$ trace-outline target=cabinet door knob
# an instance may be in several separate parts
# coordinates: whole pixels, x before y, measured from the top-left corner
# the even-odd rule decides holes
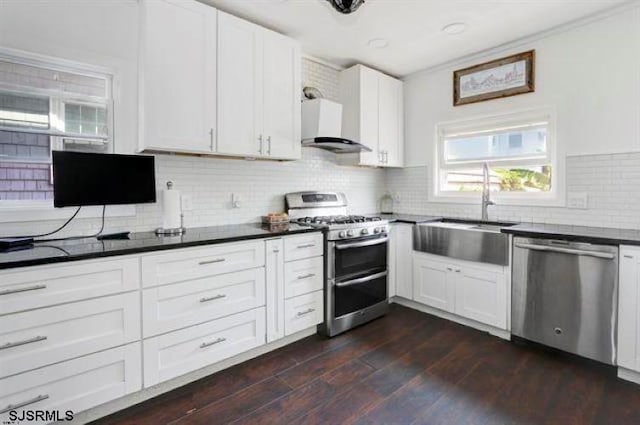
[[[271,136],[268,136],[267,139],[267,144],[268,142],[267,149],[268,149],[267,151],[268,155],[271,155],[271,138],[272,140]]]
[[[213,151],[214,151],[214,130],[212,127],[209,132],[210,138],[210,150]]]
[[[262,154],[263,152],[263,136],[261,133],[258,137],[259,143],[259,153]]]

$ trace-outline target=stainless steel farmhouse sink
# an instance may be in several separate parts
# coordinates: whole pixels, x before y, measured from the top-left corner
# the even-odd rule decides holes
[[[426,223],[414,225],[413,233],[414,250],[464,260],[502,265],[508,265],[509,236],[500,232],[502,228],[512,226],[518,223],[446,219],[439,222]]]

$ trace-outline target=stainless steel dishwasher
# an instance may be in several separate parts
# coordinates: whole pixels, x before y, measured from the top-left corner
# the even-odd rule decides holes
[[[618,283],[618,247],[553,240],[516,237],[513,242],[512,301],[512,334],[536,342],[609,364],[616,364]]]

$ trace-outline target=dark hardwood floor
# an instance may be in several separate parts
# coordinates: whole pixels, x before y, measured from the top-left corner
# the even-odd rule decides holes
[[[506,342],[478,331],[393,304],[390,315],[330,340],[313,336],[273,352],[223,371],[98,421],[93,424],[284,424],[572,424],[640,424],[640,387],[617,379],[613,368],[536,347]]]

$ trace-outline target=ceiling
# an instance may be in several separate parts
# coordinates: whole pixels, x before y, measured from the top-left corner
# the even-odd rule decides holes
[[[486,49],[566,23],[612,7],[627,0],[391,0],[369,0],[356,12],[350,15],[342,15],[335,11],[326,0],[201,0],[220,9],[296,38],[302,43],[302,52],[341,66],[349,66],[355,63],[363,63],[396,76],[403,76],[463,56]],[[445,25],[462,21],[467,24],[466,32],[456,35],[448,35],[441,30]],[[383,38],[389,41],[387,48],[377,49],[367,46],[370,39]]]

